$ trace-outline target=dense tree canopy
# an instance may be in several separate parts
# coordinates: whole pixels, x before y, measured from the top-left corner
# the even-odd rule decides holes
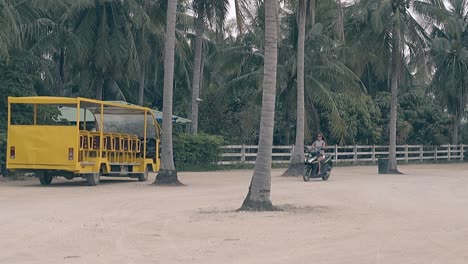
[[[468,95],[468,10],[466,0],[424,0],[415,4],[411,1],[383,1],[379,6],[372,1],[363,0],[346,7],[333,0],[312,0],[315,10],[313,23],[307,23],[305,31],[304,66],[305,137],[306,144],[317,131],[323,131],[330,144],[388,144],[390,102],[392,43],[392,26],[385,16],[391,16],[392,4],[404,4],[406,11],[415,9],[419,15],[416,20],[402,14],[401,37],[407,48],[403,54],[399,89],[397,131],[397,144],[441,144],[451,142],[454,130],[460,129],[456,141],[466,140],[466,107]],[[164,45],[167,1],[161,0],[141,0],[119,1],[97,0],[56,0],[40,1],[0,0],[0,119],[0,135],[5,135],[6,97],[25,95],[82,96],[110,100],[118,99],[162,109]],[[179,1],[177,9],[174,80],[174,115],[190,116],[191,111],[196,35],[203,45],[201,62],[197,59],[199,90],[198,128],[200,132],[222,136],[228,144],[258,144],[264,56],[264,1],[237,1],[235,9],[238,17],[232,21],[226,19],[226,1],[194,1]],[[296,0],[280,6],[279,16],[277,94],[274,139],[274,144],[293,144],[295,139],[296,119],[298,10],[295,6]],[[195,29],[195,17],[202,11],[205,18],[197,21],[204,24],[202,34]]]

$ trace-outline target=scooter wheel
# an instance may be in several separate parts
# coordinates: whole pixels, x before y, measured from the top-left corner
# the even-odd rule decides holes
[[[310,180],[310,175],[312,172],[312,168],[307,168],[305,174],[303,175],[303,179],[306,183],[307,182]]]
[[[329,179],[331,172],[331,170],[328,165],[323,168],[325,172],[326,173],[322,174],[322,180],[327,181]]]

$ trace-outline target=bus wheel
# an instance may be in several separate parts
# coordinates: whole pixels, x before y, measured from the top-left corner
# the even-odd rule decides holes
[[[40,171],[38,177],[41,185],[50,185],[52,181],[53,177],[54,176],[50,175],[47,171],[42,171],[41,173]]]
[[[149,169],[150,168],[146,167],[145,172],[138,175],[138,180],[141,182],[147,181],[149,173]]]
[[[86,174],[86,180],[88,185],[91,186],[96,186],[100,181],[100,173],[88,173],[90,174]]]

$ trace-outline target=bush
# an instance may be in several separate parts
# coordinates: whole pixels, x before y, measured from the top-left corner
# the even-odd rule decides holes
[[[198,167],[212,165],[218,161],[221,153],[221,148],[224,143],[223,137],[204,134],[193,135],[189,134],[181,134],[174,138],[173,144],[174,152],[174,159],[178,170],[191,167]]]

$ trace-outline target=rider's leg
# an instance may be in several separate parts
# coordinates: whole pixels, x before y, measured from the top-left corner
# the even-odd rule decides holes
[[[318,163],[317,161],[318,165],[318,173],[320,176],[321,172],[321,162],[323,159],[323,158],[321,155],[318,159]]]

